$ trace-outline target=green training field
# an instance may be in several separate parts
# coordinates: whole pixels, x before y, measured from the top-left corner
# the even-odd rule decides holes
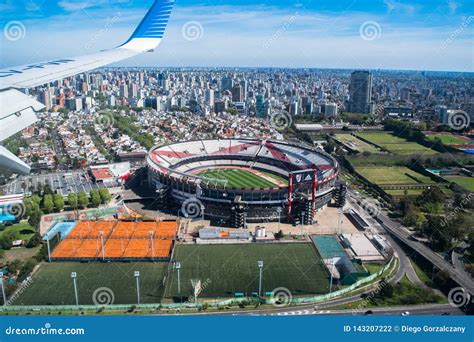
[[[405,139],[401,138],[389,133],[358,133],[357,136],[366,140],[370,142],[375,145],[379,146],[388,151],[394,154],[399,155],[414,155],[419,154],[432,155],[439,153],[436,151],[414,142],[410,142]]]
[[[17,305],[75,305],[75,300],[73,284],[71,277],[71,272],[77,272],[77,280],[79,304],[92,305],[94,292],[97,288],[106,287],[113,291],[115,304],[137,304],[136,283],[133,271],[140,271],[140,290],[142,303],[160,303],[163,291],[163,280],[168,264],[147,262],[135,263],[86,263],[64,262],[54,262],[41,265],[31,284],[12,304]]]
[[[360,167],[356,170],[370,181],[379,185],[404,184],[430,184],[434,182],[430,178],[416,172],[406,167]]]
[[[385,185],[395,185],[400,184],[407,185],[414,184],[412,185],[421,184],[432,184],[433,182],[430,178],[414,171],[406,167],[357,167],[357,171],[369,181],[382,187]],[[389,189],[384,191],[393,196],[400,196],[404,195],[404,190],[393,190]],[[423,189],[409,189],[407,191],[408,195],[413,196],[420,195],[423,191]]]
[[[202,298],[233,297],[234,293],[238,292],[250,295],[254,292],[258,292],[259,271],[257,265],[258,260],[264,261],[263,280],[263,292],[269,292],[279,287],[288,288],[294,295],[321,294],[329,292],[329,275],[322,260],[311,243],[283,243],[279,244],[201,245],[178,245],[175,250],[175,259],[181,262],[181,297],[191,296],[192,292],[191,279],[200,279],[202,284],[206,283],[200,296]],[[165,297],[179,297],[177,289],[177,275],[175,270],[167,282]]]
[[[445,178],[448,180],[457,184],[472,192],[474,192],[474,179],[473,177],[461,176],[446,176]]]
[[[468,139],[464,139],[448,133],[444,134],[428,134],[426,135],[427,139],[434,142],[438,139],[444,144],[447,145],[453,145],[468,144],[472,143],[472,141]]]
[[[356,150],[360,152],[381,153],[381,151],[374,146],[365,142],[350,134],[337,134],[336,133],[335,138],[342,143],[352,149]]]
[[[277,187],[276,183],[243,169],[235,168],[220,168],[216,169],[211,169],[202,171],[198,175],[206,178],[226,181],[228,183],[216,181],[215,184],[223,186],[239,188],[266,188]],[[273,180],[287,184],[287,181],[281,177],[269,173],[261,172]]]

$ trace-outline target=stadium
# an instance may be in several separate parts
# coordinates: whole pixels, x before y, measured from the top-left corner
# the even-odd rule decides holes
[[[236,227],[244,227],[246,222],[256,223],[273,221],[302,222],[312,225],[316,210],[330,203],[340,167],[334,158],[320,150],[289,142],[253,139],[215,139],[182,142],[156,147],[151,150],[147,158],[148,172],[148,183],[156,193],[159,203],[170,210],[180,210],[187,217],[199,217]]]

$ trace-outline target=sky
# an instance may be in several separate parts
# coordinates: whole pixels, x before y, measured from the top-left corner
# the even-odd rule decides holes
[[[363,69],[384,69],[462,71],[474,72],[474,7],[471,0],[425,0],[407,1],[385,0],[337,0],[258,1],[228,0],[204,1],[177,0],[163,41],[156,51],[115,64],[121,66],[196,67],[297,67]],[[61,58],[77,56],[115,47],[128,39],[154,0],[0,0],[0,68]]]

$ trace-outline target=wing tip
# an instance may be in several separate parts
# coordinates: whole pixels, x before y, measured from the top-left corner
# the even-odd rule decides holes
[[[145,51],[153,50],[160,42],[164,35],[173,6],[174,6],[175,0],[156,0],[128,40],[123,44],[120,47],[136,50],[137,49]]]

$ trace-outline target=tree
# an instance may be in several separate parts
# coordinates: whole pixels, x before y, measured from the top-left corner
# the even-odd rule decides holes
[[[112,198],[108,189],[106,188],[100,188],[99,191],[100,196],[102,203],[107,204],[111,201],[111,197]]]
[[[89,204],[89,200],[87,194],[84,192],[80,192],[78,195],[78,203],[79,207],[83,209],[84,208]]]
[[[7,264],[7,268],[10,273],[15,274],[21,269],[22,265],[22,261],[18,259],[16,259]]]
[[[324,147],[325,152],[329,154],[333,152],[335,148],[335,146],[334,142],[330,141],[328,141],[326,145]]]
[[[57,211],[60,212],[64,209],[64,200],[63,196],[59,194],[55,194],[53,197],[54,205]]]
[[[101,202],[101,198],[98,190],[96,189],[90,191],[90,196],[92,205],[95,207],[99,206]]]
[[[72,209],[77,210],[78,206],[78,195],[75,193],[69,193],[68,196],[68,203],[69,205]]]
[[[54,208],[53,196],[49,194],[47,195],[45,195],[43,201],[43,207],[46,213],[52,213]]]

